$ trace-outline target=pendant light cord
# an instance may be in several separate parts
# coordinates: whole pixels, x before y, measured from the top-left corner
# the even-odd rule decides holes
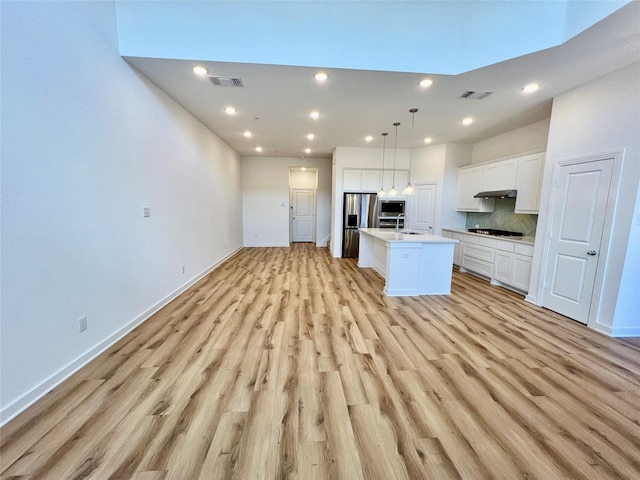
[[[397,135],[398,127],[401,123],[397,122],[393,124],[395,128],[394,152],[394,156],[393,177],[393,183],[392,188],[395,188],[395,171],[396,167],[397,147]]]

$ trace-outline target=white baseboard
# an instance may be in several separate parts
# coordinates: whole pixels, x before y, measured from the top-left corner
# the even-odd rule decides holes
[[[177,297],[227,260],[241,251],[243,247],[239,247],[185,283],[112,334],[90,349],[11,403],[0,410],[0,426],[4,425],[22,412],[106,350]]]
[[[328,243],[328,242],[330,239],[331,235],[327,235],[324,239],[322,239],[316,243],[316,246],[319,247],[327,247]]]
[[[613,327],[611,331],[611,337],[640,337],[640,327],[627,327],[617,328]]]
[[[271,243],[273,244],[267,243],[246,243],[242,246],[245,248],[249,248],[274,247],[290,247],[290,243]]]

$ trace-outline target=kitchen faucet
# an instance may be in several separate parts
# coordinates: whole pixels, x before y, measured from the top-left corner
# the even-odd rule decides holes
[[[400,233],[399,232],[399,222],[401,218],[404,219],[405,217],[406,216],[402,213],[400,213],[396,218],[396,234]]]

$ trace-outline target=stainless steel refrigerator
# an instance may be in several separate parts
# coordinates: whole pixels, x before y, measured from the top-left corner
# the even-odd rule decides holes
[[[359,251],[359,228],[372,228],[376,226],[377,212],[377,202],[378,198],[376,194],[344,193],[344,199],[343,222],[343,242],[342,257],[347,258],[357,258]]]

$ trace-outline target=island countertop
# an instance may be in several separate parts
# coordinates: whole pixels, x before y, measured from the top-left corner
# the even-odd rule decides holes
[[[394,229],[382,228],[361,228],[358,230],[362,233],[387,242],[402,242],[425,243],[457,243],[460,241],[453,239],[440,236],[426,232],[416,230],[402,229],[397,235]]]

